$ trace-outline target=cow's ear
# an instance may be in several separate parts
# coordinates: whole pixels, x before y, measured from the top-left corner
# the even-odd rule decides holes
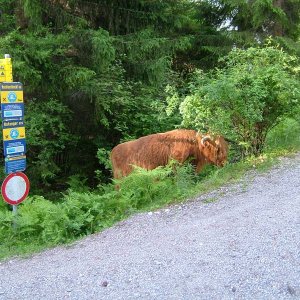
[[[207,148],[210,148],[211,146],[210,142],[208,141],[203,142],[201,143],[202,145],[203,146]]]

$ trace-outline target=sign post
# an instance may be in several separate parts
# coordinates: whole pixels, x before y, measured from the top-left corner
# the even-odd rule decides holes
[[[5,54],[4,59],[0,59],[0,89],[1,111],[2,124],[3,142],[3,148],[5,160],[5,173],[9,174],[5,179],[2,184],[1,190],[4,201],[12,205],[14,215],[17,215],[17,205],[26,199],[29,191],[29,181],[26,175],[22,173],[26,168],[26,140],[24,118],[24,110],[23,87],[22,83],[18,82],[13,82],[12,69],[12,62],[9,54]]]
[[[4,201],[11,205],[13,210],[14,219],[15,221],[15,217],[17,214],[17,205],[23,201],[24,201],[27,196],[28,196],[30,185],[29,181],[27,177],[24,173],[20,172],[15,172],[17,173],[12,173],[6,177],[2,184],[1,189],[1,191]],[[13,226],[15,229],[16,225],[15,222],[14,220]]]

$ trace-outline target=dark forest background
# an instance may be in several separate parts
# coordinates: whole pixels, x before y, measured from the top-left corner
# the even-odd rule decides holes
[[[295,0],[239,0],[207,1],[169,0],[163,1],[141,0],[0,0],[1,13],[0,26],[0,49],[2,54],[9,53],[13,60],[13,80],[24,83],[28,153],[28,168],[26,172],[30,178],[34,193],[43,194],[53,191],[62,191],[71,186],[84,186],[95,187],[100,183],[109,182],[111,177],[108,154],[117,143],[152,133],[167,131],[178,127],[191,113],[177,107],[190,94],[195,94],[196,76],[200,72],[207,74],[219,74],[214,79],[223,82],[239,77],[239,69],[229,73],[228,68],[244,62],[246,55],[259,66],[268,60],[270,66],[277,61],[284,65],[287,61],[275,51],[283,51],[287,57],[293,79],[297,81],[297,60],[300,55],[300,2]],[[249,144],[248,132],[241,140],[236,134],[231,136],[242,146],[249,145],[243,154],[259,154],[263,149],[257,146],[260,137],[252,136]],[[296,113],[296,106],[291,106],[299,97],[297,82],[285,81],[293,97],[284,95],[294,101],[286,104]],[[211,96],[217,87],[209,86],[207,77],[202,86],[209,87],[205,92]],[[201,130],[199,123],[190,122],[186,125]],[[242,50],[244,54],[229,55],[236,49]],[[277,116],[267,129],[281,119]],[[262,55],[267,55],[265,60],[254,60]],[[266,45],[274,50],[262,52]],[[276,68],[277,79],[283,75]],[[261,119],[253,128],[264,124]],[[279,114],[286,115],[287,110],[281,110]],[[280,94],[276,99],[283,100]]]

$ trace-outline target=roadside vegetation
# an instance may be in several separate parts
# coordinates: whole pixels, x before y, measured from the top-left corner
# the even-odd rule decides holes
[[[146,171],[137,167],[134,173],[123,179],[119,180],[120,190],[116,191],[113,183],[101,185],[96,189],[83,191],[81,186],[76,184],[62,195],[59,200],[55,201],[46,199],[42,196],[31,196],[19,206],[18,217],[15,219],[8,205],[1,201],[0,206],[0,238],[2,242],[0,246],[0,259],[17,255],[25,255],[58,245],[70,243],[89,234],[98,232],[138,212],[154,210],[172,204],[186,201],[197,195],[205,193],[224,185],[236,182],[249,170],[265,171],[278,162],[277,158],[284,155],[291,155],[300,149],[300,123],[293,119],[287,119],[275,127],[267,137],[266,150],[258,157],[252,156],[238,162],[229,163],[223,168],[219,169],[208,165],[201,174],[195,175],[193,167],[188,163],[182,166],[177,165],[174,161],[164,168],[160,167],[152,171]],[[208,199],[204,203],[210,203],[218,199]]]
[[[279,156],[292,154],[300,149],[300,3],[291,0],[268,2],[261,0],[249,1],[190,1],[186,0],[150,1],[104,1],[64,0],[60,1],[0,0],[1,11],[0,36],[0,52],[12,55],[14,80],[24,84],[28,168],[26,172],[31,182],[30,197],[18,206],[18,215],[14,216],[9,205],[0,200],[0,259],[14,255],[30,253],[56,245],[69,243],[84,236],[104,229],[136,212],[152,210],[193,197],[237,180],[249,169],[264,170],[274,164]],[[119,143],[152,133],[168,131],[180,127],[224,135],[231,140],[228,164],[222,170],[209,165],[197,176],[189,162],[181,167],[174,162],[149,172],[138,168],[129,176],[118,181],[121,190],[116,190],[112,179],[109,155],[112,148]]]

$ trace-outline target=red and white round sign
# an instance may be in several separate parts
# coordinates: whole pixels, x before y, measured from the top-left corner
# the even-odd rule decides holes
[[[1,190],[4,201],[12,205],[16,205],[24,201],[27,196],[29,192],[29,188],[30,186],[28,178],[24,173],[20,172],[16,172],[16,173],[9,174],[4,180],[1,187]]]

